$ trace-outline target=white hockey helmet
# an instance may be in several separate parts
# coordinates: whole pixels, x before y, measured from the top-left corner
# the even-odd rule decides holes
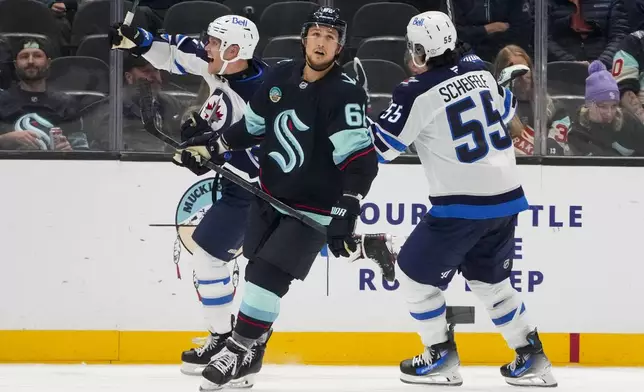
[[[216,19],[209,24],[207,32],[208,35],[221,41],[220,54],[223,64],[222,68],[219,72],[219,75],[223,73],[228,63],[241,59],[247,60],[252,58],[256,47],[259,41],[259,32],[254,22],[247,18],[236,15],[226,15]],[[223,60],[224,52],[232,45],[238,45],[240,49],[237,57],[230,60]]]
[[[407,26],[407,48],[412,56],[413,61],[416,66],[420,67],[426,64],[417,64],[415,57],[425,55],[425,63],[430,58],[439,56],[443,54],[448,50],[455,50],[457,41],[457,33],[454,24],[448,15],[438,11],[429,11],[419,14],[412,18]]]

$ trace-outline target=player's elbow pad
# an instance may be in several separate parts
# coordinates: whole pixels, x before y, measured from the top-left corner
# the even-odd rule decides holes
[[[372,183],[378,172],[378,159],[375,151],[372,147],[369,151],[361,155],[349,162],[343,170],[344,174],[343,191],[362,195],[363,197],[367,195],[370,189]]]

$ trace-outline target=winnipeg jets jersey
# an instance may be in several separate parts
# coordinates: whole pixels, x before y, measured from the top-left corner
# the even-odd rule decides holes
[[[208,72],[209,59],[202,43],[187,36],[162,34],[154,37],[150,34],[146,34],[147,40],[152,40],[150,48],[143,56],[155,67],[176,74],[192,74],[202,76],[209,86],[210,96],[200,110],[201,117],[209,122],[213,131],[224,131],[243,117],[246,104],[262,83],[267,66],[259,60],[253,59],[248,70],[237,74],[223,76],[213,75]],[[225,167],[248,180],[257,181],[259,163],[250,149],[244,151],[234,152]]]
[[[375,144],[381,162],[391,161],[413,143],[423,166],[429,183],[431,208],[429,214],[438,217],[477,219],[486,219],[513,215],[528,208],[528,204],[519,181],[512,141],[507,126],[515,113],[517,103],[511,92],[498,86],[492,74],[485,70],[483,64],[476,55],[467,55],[454,67],[437,68],[406,80],[395,89],[390,105],[371,126]]]

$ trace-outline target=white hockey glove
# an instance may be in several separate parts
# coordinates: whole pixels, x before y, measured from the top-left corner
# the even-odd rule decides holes
[[[497,82],[502,87],[507,87],[517,78],[524,75],[530,71],[529,67],[525,65],[517,64],[519,65],[514,65],[504,68],[500,73]]]

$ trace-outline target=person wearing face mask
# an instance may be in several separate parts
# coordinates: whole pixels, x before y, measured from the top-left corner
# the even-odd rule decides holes
[[[183,35],[154,35],[143,29],[119,24],[112,27],[110,37],[113,48],[127,50],[147,61],[154,67],[176,74],[191,74],[201,76],[208,85],[210,93],[198,113],[194,111],[180,129],[182,142],[201,136],[215,136],[241,121],[244,116],[254,118],[254,114],[245,109],[247,103],[264,82],[269,67],[253,54],[260,38],[257,27],[250,19],[236,15],[226,15],[216,19],[209,25],[203,42]],[[181,370],[184,374],[200,375],[212,357],[224,350],[226,339],[232,335],[232,306],[235,289],[228,266],[243,244],[246,251],[245,230],[253,195],[226,179],[220,179],[222,197],[213,203],[191,236],[197,245],[192,254],[197,290],[202,306],[205,325],[209,334],[202,346],[183,352]],[[240,367],[241,371],[229,379],[232,385],[247,387],[253,386],[252,374],[261,368],[266,344],[273,330],[266,329],[249,348],[250,354]],[[257,182],[259,173],[258,165],[253,148],[256,141],[231,154],[224,167],[250,182]],[[186,167],[199,176],[209,173],[210,169],[201,166],[187,150],[173,159],[174,164]]]
[[[628,111],[619,108],[620,92],[616,81],[601,62],[595,60],[589,67],[589,75],[586,81],[585,104],[581,107],[573,120],[568,137],[568,143],[573,154],[579,156],[644,156],[644,129],[641,123]]]

